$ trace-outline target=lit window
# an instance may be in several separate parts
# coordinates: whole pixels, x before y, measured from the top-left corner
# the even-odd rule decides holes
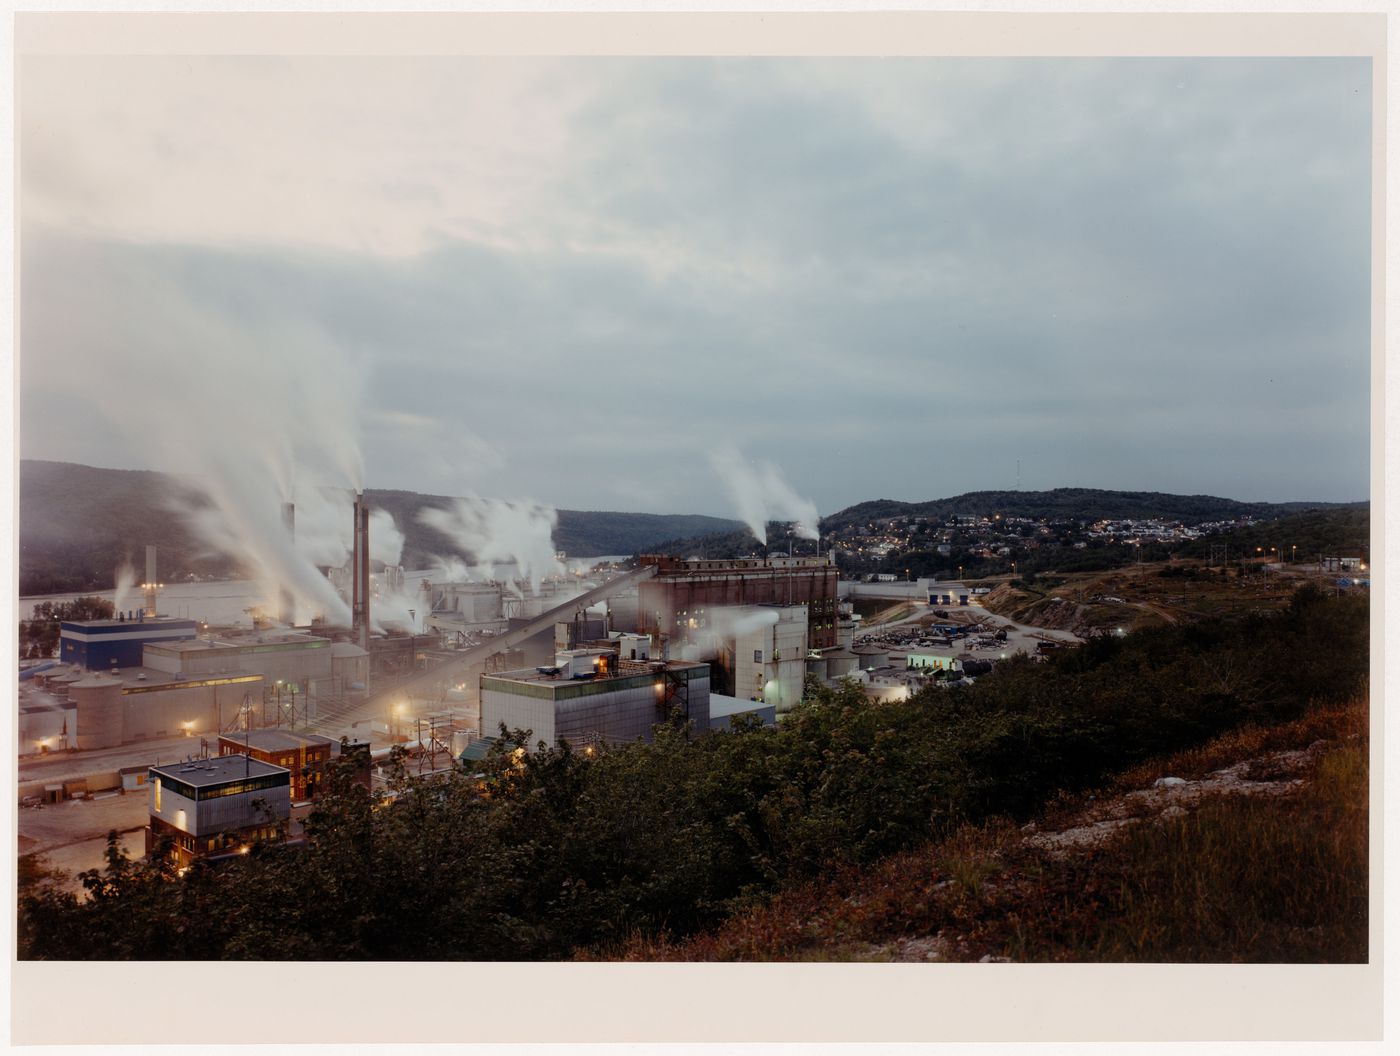
[[[161,779],[157,777],[154,784],[155,794],[155,808],[158,813],[162,809],[161,804],[161,796],[162,786]]]

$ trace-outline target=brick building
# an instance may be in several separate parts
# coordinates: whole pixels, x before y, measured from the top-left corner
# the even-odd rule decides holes
[[[338,743],[325,736],[277,728],[266,728],[220,735],[218,741],[218,753],[220,757],[248,754],[255,760],[287,769],[290,773],[290,794],[293,802],[302,802],[312,798],[326,766],[336,753]]]

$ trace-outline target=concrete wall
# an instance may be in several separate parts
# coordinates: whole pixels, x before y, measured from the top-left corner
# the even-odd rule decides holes
[[[628,631],[637,631],[639,614],[638,594],[635,586],[624,593],[612,598],[608,599],[609,625],[613,630]]]
[[[50,751],[59,751],[77,747],[77,706],[70,703],[65,706],[39,707],[24,708],[20,710],[17,748],[18,754],[29,754],[39,750],[38,742],[47,740],[43,747]],[[62,732],[66,724],[67,733]]]
[[[510,688],[501,688],[501,683],[482,685],[482,734],[497,736],[502,722],[510,729],[532,729],[529,745],[533,748],[540,740],[552,747],[561,737],[576,745],[595,742],[624,743],[640,738],[650,740],[653,726],[664,718],[658,707],[657,679],[645,675],[638,678],[559,685],[557,700],[555,684],[512,684]],[[709,674],[706,668],[693,668],[687,681],[690,718],[696,731],[709,729]]]
[[[237,718],[245,695],[250,696],[257,716],[261,715],[264,680],[210,686],[173,683],[167,687],[153,688],[141,687],[133,693],[130,684],[122,699],[123,715],[122,743],[167,736],[174,736],[187,731],[194,734],[216,732]]]
[[[269,682],[292,681],[305,684],[307,680],[329,678],[332,673],[332,658],[329,640],[322,640],[315,643],[273,644],[189,651],[178,654],[178,663],[174,670],[193,679],[222,674],[262,674]],[[154,648],[147,649],[152,662],[145,665],[160,670],[170,670],[167,657],[161,655],[164,651]]]
[[[775,707],[779,714],[792,710],[801,700],[806,672],[808,618],[805,606],[792,606],[771,610],[779,615],[777,622],[736,635],[734,658],[734,696],[744,699],[758,698]]]
[[[508,730],[523,729],[533,731],[528,743],[533,747],[539,740],[553,746],[556,738],[553,700],[528,697],[510,692],[487,688],[481,688],[481,731],[483,735],[493,737],[499,735],[499,725],[503,723]]]

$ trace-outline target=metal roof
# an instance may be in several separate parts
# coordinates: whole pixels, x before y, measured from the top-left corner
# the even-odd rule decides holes
[[[194,760],[150,767],[150,772],[197,787],[213,786],[240,779],[246,776],[251,777],[291,773],[287,769],[260,761],[243,754]]]
[[[303,746],[329,746],[335,743],[331,738],[322,735],[275,728],[270,728],[241,732],[221,733],[218,739],[239,747],[245,745],[263,750],[299,749]]]

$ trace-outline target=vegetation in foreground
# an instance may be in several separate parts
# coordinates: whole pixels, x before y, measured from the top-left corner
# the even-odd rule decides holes
[[[1095,796],[1061,801],[1025,828],[1003,819],[961,827],[951,835],[863,868],[850,867],[829,878],[789,886],[768,903],[733,918],[713,931],[675,942],[638,935],[619,945],[589,952],[589,958],[640,960],[759,960],[1114,961],[1280,963],[1357,963],[1368,959],[1367,701],[1359,699],[1318,709],[1293,722],[1232,732],[1188,752],[1153,761],[1115,778]],[[1249,760],[1248,781],[1229,792],[1206,796],[1189,811],[1175,805],[1146,812],[1131,825],[1066,850],[1055,850],[1060,831],[1092,836],[1091,827],[1071,827],[1102,814],[1105,797],[1146,787],[1166,773],[1198,777]],[[1280,753],[1308,756],[1296,779],[1267,767]],[[1143,811],[1153,800],[1138,793],[1130,808]]]
[[[1056,799],[1105,785],[1113,774],[1167,752],[1194,749],[1231,730],[1274,727],[1363,694],[1367,675],[1368,601],[1303,590],[1278,614],[1155,629],[1122,639],[1094,641],[1044,664],[1019,659],[962,691],[928,690],[907,701],[871,704],[857,691],[819,693],[779,727],[690,739],[679,729],[661,728],[654,744],[634,744],[588,756],[563,745],[517,755],[529,736],[516,730],[484,764],[483,772],[427,781],[401,776],[393,803],[380,803],[338,771],[307,827],[308,847],[264,846],[218,870],[199,866],[178,879],[158,864],[126,863],[114,849],[108,869],[84,876],[88,897],[83,901],[36,880],[21,893],[18,938],[21,958],[123,959],[559,959],[633,940],[674,942],[756,910],[778,893],[963,833],[1022,824]]]

